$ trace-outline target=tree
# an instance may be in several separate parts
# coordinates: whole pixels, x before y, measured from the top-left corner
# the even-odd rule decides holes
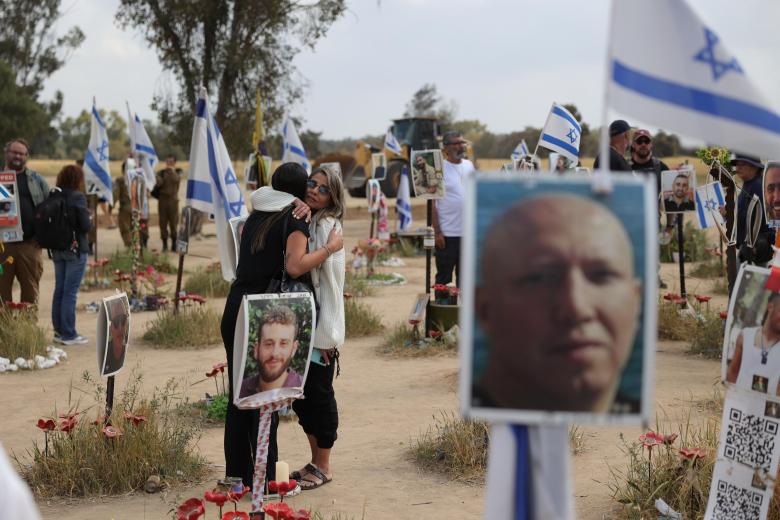
[[[83,157],[89,142],[91,127],[91,111],[83,110],[76,118],[68,117],[61,123],[59,129],[63,148],[66,157],[75,159]],[[124,159],[127,155],[129,138],[127,134],[127,122],[117,111],[113,110],[108,113],[103,109],[97,109],[106,127],[107,136],[109,140],[109,152],[111,160]],[[155,140],[151,141],[157,146]],[[145,123],[147,129],[150,127]]]
[[[448,126],[454,121],[457,110],[457,105],[453,100],[445,101],[439,93],[435,84],[426,83],[414,93],[411,100],[407,103],[404,115],[404,117],[434,117],[438,119],[443,126]]]
[[[120,24],[136,28],[155,49],[164,68],[173,72],[181,88],[177,99],[165,92],[155,96],[153,107],[159,112],[162,123],[171,125],[180,141],[186,142],[191,134],[192,118],[199,85],[204,85],[216,107],[216,120],[232,153],[252,147],[251,142],[256,88],[260,90],[263,99],[264,121],[271,127],[280,121],[285,110],[302,95],[302,86],[294,78],[296,70],[291,63],[303,46],[312,48],[346,9],[346,0],[319,0],[315,2],[295,0],[121,0],[115,19]]]
[[[16,137],[27,137],[35,135],[41,130],[49,126],[49,115],[43,107],[23,88],[16,85],[14,74],[8,65],[0,60],[0,111],[3,115],[0,119],[0,145]],[[37,153],[37,148],[32,146],[33,153]]]

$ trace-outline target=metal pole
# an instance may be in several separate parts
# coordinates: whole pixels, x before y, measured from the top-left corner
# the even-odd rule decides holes
[[[684,255],[684,246],[683,219],[681,214],[677,216],[678,253],[679,265],[680,286],[681,296],[682,298],[686,298],[685,278]],[[688,304],[683,304],[684,308]]]
[[[114,387],[115,377],[112,375],[108,377],[106,391],[106,407],[105,416],[106,424],[110,423],[110,418],[112,411],[113,407],[114,391]]]
[[[174,295],[174,315],[178,315],[179,299],[179,294],[181,290],[182,277],[183,273],[184,254],[179,252],[179,259],[177,275],[176,287]]]
[[[431,290],[431,265],[432,249],[426,249],[426,272],[425,276],[426,294],[430,294]],[[432,226],[432,213],[433,201],[430,199],[426,201],[427,207],[426,209],[427,213],[427,227]],[[431,303],[431,299],[429,298],[426,310],[425,327],[425,337],[428,337],[430,330],[429,310]]]

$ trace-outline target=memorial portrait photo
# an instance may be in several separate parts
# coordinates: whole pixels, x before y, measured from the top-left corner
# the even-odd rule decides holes
[[[483,175],[472,181],[467,213],[465,281],[461,354],[465,356],[461,382],[464,413],[472,417],[530,423],[559,422],[565,420],[605,422],[636,422],[650,407],[651,364],[655,338],[655,296],[647,287],[654,288],[656,241],[653,221],[655,190],[643,179],[616,179],[611,193],[594,195],[590,180],[581,178],[498,177]]]
[[[412,152],[411,157],[412,183],[414,187],[415,196],[428,199],[439,199],[444,197],[445,190],[441,150],[423,150]]]
[[[661,195],[664,213],[678,213],[695,211],[694,195],[696,183],[695,173],[692,168],[684,170],[669,170],[661,172],[662,176],[662,191]]]
[[[118,295],[109,297],[103,299],[102,316],[99,316],[98,325],[98,363],[102,377],[117,374],[124,366],[129,338],[130,322],[130,311],[129,302],[126,292]]]

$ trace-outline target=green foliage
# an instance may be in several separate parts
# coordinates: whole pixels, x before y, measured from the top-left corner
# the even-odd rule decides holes
[[[203,269],[199,269],[192,274],[187,276],[183,289],[187,292],[209,297],[225,297],[229,293],[230,287],[230,283],[225,281],[222,276],[220,264],[216,263],[210,265]]]
[[[227,394],[220,394],[213,397],[211,401],[207,403],[206,412],[207,417],[211,420],[220,422],[224,422],[227,412],[229,398]]]
[[[350,298],[345,301],[345,328],[346,338],[355,338],[375,334],[381,332],[383,328],[380,317],[369,305],[362,303],[354,298]]]
[[[204,348],[221,342],[221,315],[212,309],[194,303],[190,305],[180,304],[178,315],[174,314],[172,306],[158,312],[156,317],[147,323],[143,339],[157,348]]]
[[[454,121],[455,115],[457,111],[457,106],[452,100],[446,101],[439,93],[435,84],[431,83],[426,83],[416,91],[406,106],[404,117],[436,117],[443,126],[447,126]]]
[[[16,137],[23,137],[29,141],[40,132],[48,132],[50,127],[50,118],[46,108],[38,102],[34,96],[30,95],[27,89],[17,86],[14,81],[14,75],[7,63],[0,61],[0,113],[4,114],[0,119],[0,145]],[[37,153],[37,148],[33,141],[31,148],[32,153]]]
[[[142,267],[150,265],[161,273],[170,274],[177,272],[177,268],[173,265],[170,255],[166,253],[154,253],[145,248],[140,263]],[[123,271],[128,272],[132,270],[132,253],[128,250],[117,250],[111,255],[109,263],[105,265],[108,272],[112,272],[117,269]]]
[[[24,311],[14,311],[9,308],[0,306],[0,357],[4,357],[13,361],[19,357],[26,359],[33,359],[35,355],[46,356],[44,331],[37,325],[37,308]]]
[[[440,412],[438,416],[433,416],[434,424],[412,441],[411,452],[414,459],[424,470],[441,472],[456,480],[470,482],[480,482],[484,477],[487,459],[488,437],[488,426],[486,422],[463,419],[454,413]]]
[[[178,97],[174,99],[172,92],[164,92],[155,96],[153,107],[161,116],[162,123],[169,126],[177,144],[188,144],[191,131],[191,111],[196,102],[198,86],[203,83],[218,110],[215,115],[232,155],[252,147],[250,141],[254,120],[256,88],[262,92],[265,128],[275,128],[286,108],[302,95],[301,87],[295,80],[294,58],[303,47],[311,47],[324,36],[329,28],[346,10],[346,0],[323,0],[316,2],[292,2],[288,0],[269,0],[261,2],[241,2],[234,0],[121,0],[116,16],[117,25],[137,29],[150,47],[155,49],[162,65],[178,82]]]
[[[423,338],[424,330],[424,325],[411,326],[404,322],[398,322],[385,337],[385,341],[379,348],[380,353],[393,356],[404,357],[416,357],[433,356],[445,354],[452,354],[457,352],[457,336],[446,334],[438,338]]]
[[[684,223],[683,237],[685,256],[685,262],[697,262],[706,260],[710,258],[709,254],[706,250],[708,244],[706,234],[704,231],[696,228],[691,220]],[[671,242],[666,246],[661,246],[661,262],[673,262],[672,253],[679,251],[677,240],[677,232],[676,228],[672,230],[673,236]]]
[[[261,331],[259,326],[264,313],[277,306],[284,305],[290,308],[297,317],[298,334],[297,338],[300,345],[289,367],[302,375],[304,371],[307,358],[307,348],[310,344],[312,331],[311,308],[308,301],[268,300],[254,300],[250,302],[248,313],[249,318],[248,347],[251,353],[252,348],[259,340]],[[245,378],[254,375],[259,371],[254,355],[248,355],[244,374]]]
[[[699,263],[691,269],[689,273],[691,277],[704,278],[716,278],[721,276],[725,276],[725,263],[722,265],[720,260],[715,257],[711,257]]]
[[[719,314],[712,311],[703,311],[697,315],[691,335],[689,347],[689,352],[695,354],[700,355],[708,359],[720,359],[722,352],[725,321],[720,318]]]
[[[107,438],[102,430],[104,421],[94,413],[87,417],[86,410],[90,408],[100,410],[105,400],[104,389],[85,372],[84,383],[92,387],[95,402],[87,406],[79,402],[66,404],[68,412],[76,415],[77,426],[69,433],[57,430],[48,434],[48,440],[34,442],[27,461],[15,457],[23,476],[37,496],[44,497],[79,497],[124,494],[141,488],[150,476],[156,475],[169,484],[197,480],[207,473],[206,461],[197,452],[198,426],[176,411],[176,403],[182,398],[181,391],[172,379],[162,389],[155,389],[150,399],[139,399],[141,377],[133,373],[124,390],[117,397],[109,422],[123,433],[119,437]],[[145,417],[144,421],[136,425],[125,417],[126,413]],[[74,394],[74,390],[88,394],[89,390],[72,388],[68,395]],[[55,409],[51,415],[56,420],[58,413]]]
[[[63,120],[59,127],[63,150],[66,157],[81,158],[88,145],[91,128],[91,111],[83,110],[76,118],[68,117]],[[109,158],[113,160],[124,159],[127,140],[127,122],[117,111],[113,110],[108,113],[103,109],[97,109],[105,125],[109,142]]]

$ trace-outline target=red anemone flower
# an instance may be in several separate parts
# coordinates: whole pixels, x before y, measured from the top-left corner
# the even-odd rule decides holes
[[[202,305],[206,303],[206,299],[203,297],[199,295],[195,294],[190,294],[189,297],[191,300],[196,302]]]
[[[44,419],[42,418],[37,420],[37,427],[43,430],[50,431],[56,429],[56,422],[52,419]]]
[[[132,422],[134,426],[138,426],[140,423],[148,421],[146,420],[148,419],[144,416],[135,415],[131,413],[126,411],[124,415],[125,419]]]
[[[694,461],[698,458],[702,458],[706,456],[706,450],[702,448],[683,448],[678,450],[679,454],[684,458],[688,460]]]
[[[676,433],[673,433],[663,436],[663,443],[667,445],[671,445],[676,439],[679,435]]]
[[[211,491],[206,491],[204,494],[204,499],[208,502],[214,503],[221,509],[229,499],[229,495],[215,489]]]
[[[663,297],[663,299],[668,301],[672,301],[680,297],[681,296],[675,293],[666,293]]]
[[[652,431],[648,431],[648,432],[639,436],[639,440],[645,448],[651,449],[655,446],[660,445],[664,443],[664,436],[656,433]]]
[[[107,438],[112,439],[122,435],[122,431],[115,427],[110,425],[107,425],[101,430]]]
[[[176,520],[196,520],[205,514],[205,508],[202,500],[197,498],[191,498],[179,505],[176,511]]]
[[[278,488],[277,481],[273,480],[268,482],[268,489],[269,493],[276,493],[278,492]]]
[[[712,298],[711,296],[701,295],[695,295],[696,300],[701,303],[705,303],[710,301]]]
[[[72,428],[75,428],[77,422],[75,416],[70,418],[69,418],[62,421],[59,427],[60,430],[68,433],[74,429]]]
[[[409,320],[409,324],[412,325],[417,325],[422,321],[420,320],[415,320],[411,319],[413,320]]]
[[[282,520],[286,518],[288,514],[292,513],[293,511],[288,504],[281,502],[277,503],[270,503],[263,506],[263,511],[273,519],[276,520]]]
[[[433,338],[437,338],[442,336],[442,332],[437,330],[433,330],[429,332],[429,336]]]
[[[687,302],[686,298],[681,297],[677,297],[672,300],[673,303],[680,305],[686,304]]]
[[[225,513],[221,518],[221,520],[250,520],[249,514],[245,512],[235,511],[231,511]],[[289,518],[288,516],[284,518]]]
[[[304,509],[300,509],[297,511],[293,511],[289,513],[285,516],[285,520],[311,520],[311,513]]]
[[[240,501],[243,496],[250,492],[250,488],[246,486],[243,486],[242,490],[239,492],[229,491],[228,494],[228,499],[234,502],[236,502]]]
[[[431,287],[436,291],[443,291],[445,292],[449,290],[449,287],[443,284],[435,284]]]
[[[721,311],[719,314],[720,318],[724,320],[725,320],[728,318],[728,314],[727,311]]]

